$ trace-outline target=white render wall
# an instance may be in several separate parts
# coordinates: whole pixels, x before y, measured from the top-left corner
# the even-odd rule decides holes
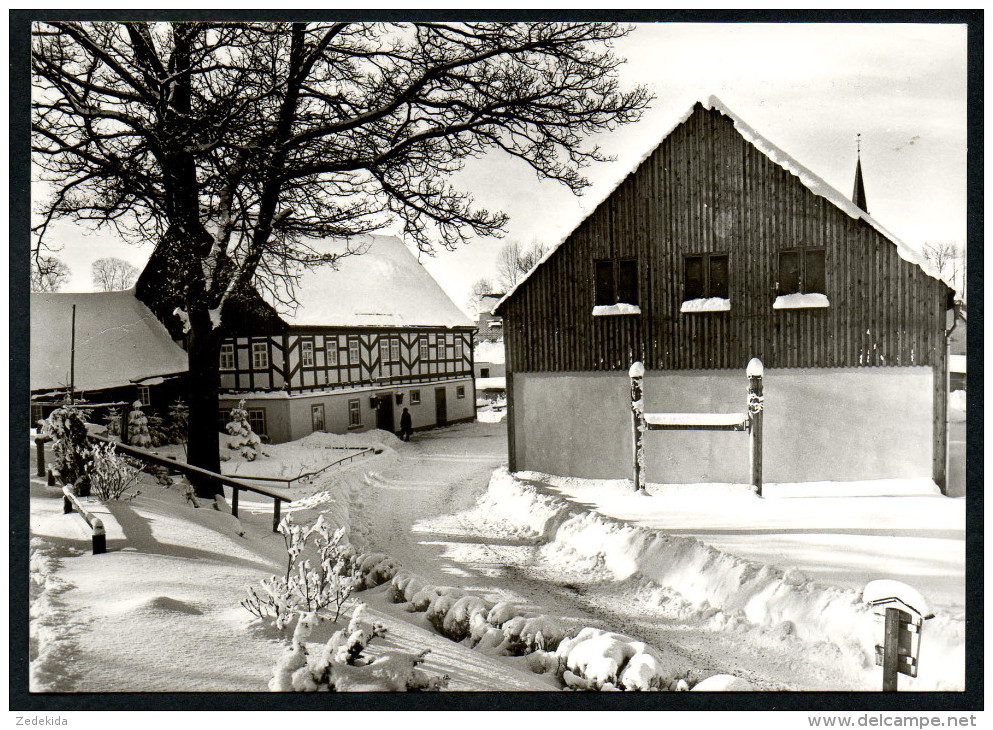
[[[764,482],[785,482],[932,477],[932,372],[930,367],[765,370]],[[517,373],[513,374],[516,469],[589,478],[630,478],[632,467],[630,381],[625,372],[611,373]],[[645,436],[647,481],[660,483],[749,482],[748,435],[742,432],[649,432]],[[645,379],[645,412],[744,412],[746,408],[746,378],[744,370],[647,372]]]

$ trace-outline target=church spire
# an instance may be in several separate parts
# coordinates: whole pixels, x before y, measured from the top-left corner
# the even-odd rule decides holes
[[[856,167],[854,188],[852,198],[852,202],[868,214],[860,157],[860,141],[861,133],[857,134],[857,153],[858,157]]]

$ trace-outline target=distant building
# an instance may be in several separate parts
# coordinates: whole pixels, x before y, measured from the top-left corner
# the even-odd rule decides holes
[[[854,203],[748,126],[717,99],[698,104],[571,234],[495,307],[504,320],[507,361],[509,457],[511,469],[596,478],[630,477],[632,445],[628,367],[636,360],[644,362],[647,412],[735,412],[744,409],[746,364],[755,356],[765,364],[764,468],[766,481],[850,480],[899,477],[930,477],[943,488],[946,477],[946,311],[951,305],[952,289],[922,269],[913,253],[868,215],[859,159]],[[646,436],[647,477],[656,482],[743,482],[749,473],[746,439],[715,432],[659,432]]]
[[[134,288],[124,291],[85,293],[31,293],[30,298],[30,384],[32,403],[32,424],[44,417],[67,395],[72,374],[75,397],[93,403],[138,401],[163,416],[171,403],[185,392],[184,378],[189,367],[186,353],[149,309],[136,298]],[[75,309],[75,336],[73,330],[73,305]]]
[[[476,342],[492,342],[503,341],[503,322],[501,317],[492,313],[492,309],[504,295],[502,292],[482,295],[479,304],[479,309],[476,322]]]

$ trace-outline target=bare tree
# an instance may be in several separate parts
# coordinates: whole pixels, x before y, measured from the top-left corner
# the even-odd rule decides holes
[[[468,302],[468,307],[470,311],[478,313],[479,307],[484,296],[497,292],[494,286],[489,278],[484,277],[477,280],[472,286],[470,296]]]
[[[32,292],[58,292],[68,281],[71,275],[71,271],[67,265],[55,256],[47,255],[37,255],[33,257],[30,278],[30,287]]]
[[[965,276],[966,268],[964,252],[957,244],[949,242],[925,242],[922,247],[922,254],[924,259],[934,271],[954,289],[959,292],[960,298],[965,296]]]
[[[139,269],[127,261],[117,258],[110,257],[99,259],[93,262],[92,268],[93,286],[103,291],[118,291],[130,288],[136,281],[140,273]]]
[[[190,463],[217,470],[218,361],[225,312],[259,288],[282,302],[292,302],[293,280],[300,267],[333,263],[352,250],[325,246],[323,240],[376,230],[396,221],[421,250],[455,246],[469,236],[500,233],[507,216],[475,206],[471,193],[451,186],[452,175],[469,159],[497,149],[524,160],[541,177],[557,180],[578,194],[588,184],[579,169],[604,157],[586,137],[638,119],[652,97],[644,88],[620,91],[612,43],[630,30],[608,23],[407,23],[99,23],[49,22],[36,24],[33,40],[33,154],[53,190],[35,232],[42,247],[50,220],[63,216],[113,227],[127,239],[156,241],[155,250],[138,283],[138,293],[168,325],[184,322],[190,365]]]
[[[503,245],[498,255],[496,266],[500,285],[506,291],[516,285],[541,259],[547,251],[547,246],[537,241],[532,241],[530,245],[525,246],[516,241],[509,241]]]

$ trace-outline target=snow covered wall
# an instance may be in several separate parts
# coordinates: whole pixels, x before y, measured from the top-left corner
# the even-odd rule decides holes
[[[764,480],[771,482],[833,481],[930,477],[932,445],[932,370],[927,367],[886,368],[834,369],[827,368],[766,370],[764,381]],[[515,434],[514,468],[584,478],[629,478],[631,474],[631,426],[629,380],[626,373],[515,373],[514,396],[528,407],[513,410]],[[700,431],[650,433],[645,436],[647,481],[668,483],[747,482],[749,478],[748,439],[742,434]],[[645,383],[645,412],[737,413],[745,410],[746,382],[744,371],[713,371],[647,372]]]

